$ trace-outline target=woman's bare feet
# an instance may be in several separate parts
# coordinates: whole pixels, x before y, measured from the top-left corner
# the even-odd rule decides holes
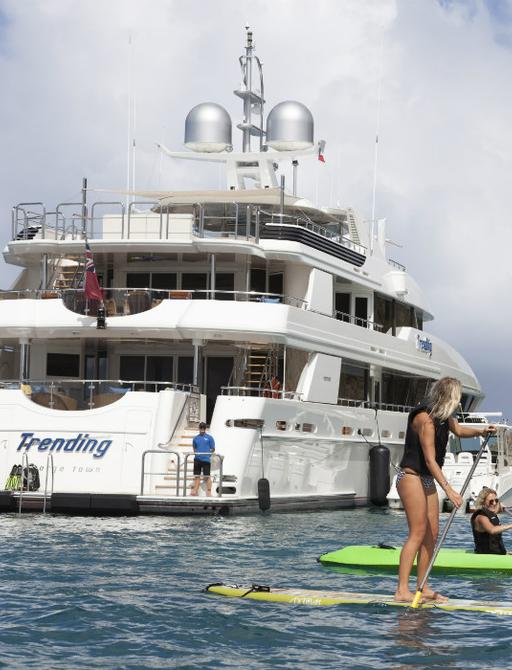
[[[432,600],[436,602],[444,602],[448,601],[448,597],[442,595],[432,590],[428,589],[429,590],[424,590],[422,595],[425,599]]]
[[[394,597],[394,601],[399,602],[408,603],[412,603],[415,597],[415,594],[409,591],[404,592],[396,591]],[[422,597],[419,602],[420,604],[424,604],[424,598]]]

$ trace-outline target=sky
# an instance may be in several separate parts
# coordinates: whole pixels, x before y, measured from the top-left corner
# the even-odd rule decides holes
[[[486,395],[482,408],[512,417],[510,336],[512,321],[510,303],[512,231],[509,202],[512,189],[512,0],[216,0],[0,0],[0,213],[0,245],[4,248],[11,234],[11,207],[20,202],[43,201],[50,210],[58,203],[79,200],[82,177],[87,176],[89,188],[126,188],[130,99],[135,110],[135,188],[174,190],[223,187],[224,181],[217,166],[205,166],[163,158],[155,144],[182,151],[185,115],[197,103],[210,100],[226,107],[236,125],[242,115],[240,101],[231,93],[240,83],[238,59],[244,44],[246,23],[253,29],[257,55],[263,60],[267,112],[281,100],[298,99],[313,112],[316,139],[326,139],[325,166],[315,161],[300,166],[298,193],[322,205],[353,206],[365,220],[371,217],[376,132],[379,136],[375,215],[386,218],[391,257],[403,263],[422,287],[435,318],[426,328],[458,349],[476,373]],[[9,288],[18,271],[0,261],[0,287]]]

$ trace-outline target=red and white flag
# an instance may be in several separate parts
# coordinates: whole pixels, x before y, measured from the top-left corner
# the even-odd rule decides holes
[[[92,252],[88,242],[86,242],[85,259],[85,289],[84,287],[85,297],[89,300],[96,300],[103,301],[103,292],[99,284],[97,276]]]
[[[324,152],[325,145],[325,141],[320,141],[318,147],[318,160],[323,163],[325,163]]]

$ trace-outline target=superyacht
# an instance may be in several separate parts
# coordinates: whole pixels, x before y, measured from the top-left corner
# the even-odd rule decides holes
[[[0,473],[6,488],[0,495],[0,510],[43,511],[89,514],[221,514],[346,508],[385,503],[394,464],[400,458],[408,409],[421,399],[432,381],[448,374],[462,380],[464,412],[475,411],[483,395],[470,365],[448,344],[423,330],[432,316],[423,292],[404,266],[388,257],[384,220],[365,223],[353,209],[320,207],[301,197],[296,183],[300,162],[322,160],[325,143],[314,139],[314,117],[299,101],[283,100],[266,114],[262,68],[248,28],[241,63],[241,83],[234,92],[242,104],[241,149],[233,149],[231,115],[217,102],[200,103],[191,109],[185,121],[185,152],[162,149],[173,160],[211,161],[225,166],[225,190],[138,193],[128,204],[116,197],[94,202],[84,180],[81,201],[47,205],[30,200],[12,207],[12,237],[4,251],[4,260],[22,269],[11,289],[0,292]],[[198,496],[191,497],[193,451],[191,445],[200,421],[206,421],[218,447],[212,461],[212,497],[202,485]],[[282,172],[291,168],[292,181],[286,185]]]

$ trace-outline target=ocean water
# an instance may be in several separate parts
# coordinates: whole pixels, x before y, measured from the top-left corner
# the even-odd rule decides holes
[[[406,535],[406,521],[402,512],[386,510],[358,510],[322,513],[273,514],[249,517],[178,518],[160,517],[96,518],[43,515],[0,515],[0,668],[130,669],[155,668],[203,669],[246,668],[250,670],[330,668],[379,669],[512,667],[512,618],[485,614],[402,609],[376,605],[315,608],[229,599],[202,592],[208,582],[259,583],[280,586],[392,593],[395,587],[394,575],[344,575],[323,567],[315,560],[320,554],[346,544],[386,542],[401,543]],[[512,576],[458,577],[433,575],[431,583],[438,591],[457,597],[512,601]],[[445,546],[471,546],[469,517],[456,517]]]

